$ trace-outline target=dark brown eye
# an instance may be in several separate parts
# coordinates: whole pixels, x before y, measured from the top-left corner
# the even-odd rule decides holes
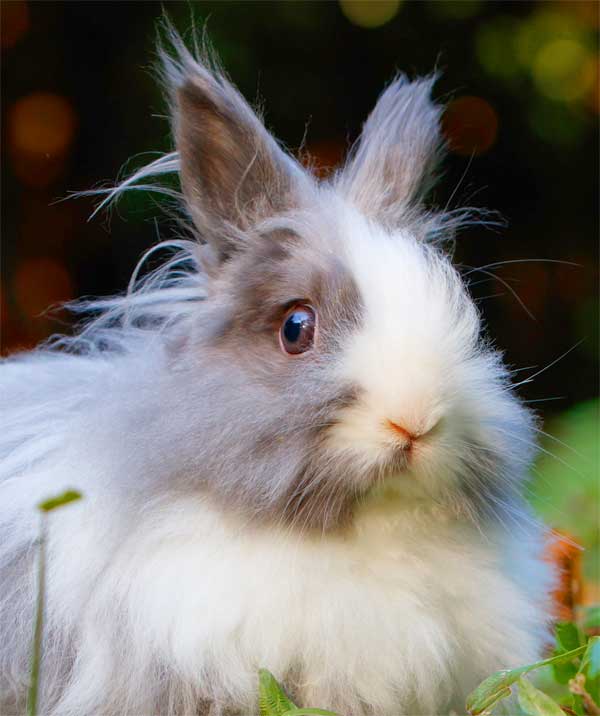
[[[279,336],[280,344],[285,353],[294,355],[306,352],[312,347],[314,339],[316,324],[316,315],[312,307],[304,304],[298,304],[287,311],[283,319],[279,332]]]

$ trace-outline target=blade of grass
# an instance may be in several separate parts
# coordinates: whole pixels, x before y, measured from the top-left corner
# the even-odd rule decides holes
[[[40,531],[38,541],[38,561],[37,584],[36,611],[31,658],[30,675],[30,680],[27,697],[27,716],[37,716],[40,675],[40,666],[42,655],[43,628],[46,582],[46,551],[47,517],[48,513],[62,506],[81,499],[82,495],[78,491],[70,489],[54,497],[41,502],[37,506],[40,513]]]
[[[38,561],[37,584],[36,613],[31,657],[30,680],[27,699],[27,716],[37,716],[37,708],[43,628],[43,617],[45,598],[45,579],[46,521],[46,513],[42,512],[40,518],[40,533],[38,541]]]

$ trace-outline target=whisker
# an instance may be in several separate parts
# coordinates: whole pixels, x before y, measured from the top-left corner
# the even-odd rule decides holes
[[[533,365],[529,366],[526,366],[519,368],[512,369],[508,372],[511,374],[521,372],[525,370],[529,370],[534,369],[538,367],[537,365]]]
[[[564,466],[582,478],[581,472],[558,456],[545,448],[534,442],[523,439],[522,437],[510,432],[503,430],[500,428],[495,428],[496,431],[506,435],[510,438],[534,448],[539,451],[551,457]]]
[[[583,338],[574,345],[553,361],[549,364],[532,375],[527,377],[525,380],[515,384],[513,387],[517,388],[516,387],[532,380],[536,377],[540,375],[553,366],[582,344],[584,342]]]
[[[535,428],[536,432],[553,441],[570,451],[578,457],[585,460],[584,456],[574,448],[561,440],[555,436],[542,430],[543,429]]]
[[[473,162],[475,152],[473,151],[470,156],[467,164],[456,186],[452,192],[444,208],[443,213],[444,214],[447,212],[454,198],[461,186]]]
[[[526,313],[532,320],[537,321],[536,317],[534,316],[523,301],[515,290],[506,280],[490,271],[488,271],[483,268],[473,268],[467,273],[471,273],[473,271],[477,271],[484,274],[489,276],[500,282],[504,286],[505,286],[514,297]]]
[[[468,275],[473,271],[477,271],[484,269],[494,268],[506,265],[528,263],[548,263],[566,265],[581,268],[583,264],[563,260],[549,259],[540,259],[518,259],[495,262],[479,267],[466,267],[472,269],[464,275]]]
[[[476,297],[478,298],[474,300],[478,302],[486,300],[497,297],[502,297],[506,295],[505,293],[497,293],[493,294],[490,294],[486,296],[480,297]]]

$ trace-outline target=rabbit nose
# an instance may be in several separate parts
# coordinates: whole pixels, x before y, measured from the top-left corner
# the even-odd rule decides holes
[[[386,425],[389,430],[393,431],[396,437],[400,439],[401,448],[408,450],[412,447],[412,444],[422,437],[429,434],[437,428],[441,421],[438,417],[428,425],[417,431],[413,430],[409,430],[405,427],[398,423],[389,419],[386,419]]]
[[[409,450],[412,446],[413,441],[418,437],[400,425],[391,420],[387,419],[386,423],[388,428],[395,433],[396,436],[400,438],[403,449]]]

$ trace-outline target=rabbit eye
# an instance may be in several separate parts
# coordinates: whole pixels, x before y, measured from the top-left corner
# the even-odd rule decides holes
[[[314,310],[310,306],[301,304],[294,306],[284,315],[279,332],[279,339],[281,347],[285,353],[294,355],[303,353],[310,349],[313,345],[316,326],[316,315]]]

